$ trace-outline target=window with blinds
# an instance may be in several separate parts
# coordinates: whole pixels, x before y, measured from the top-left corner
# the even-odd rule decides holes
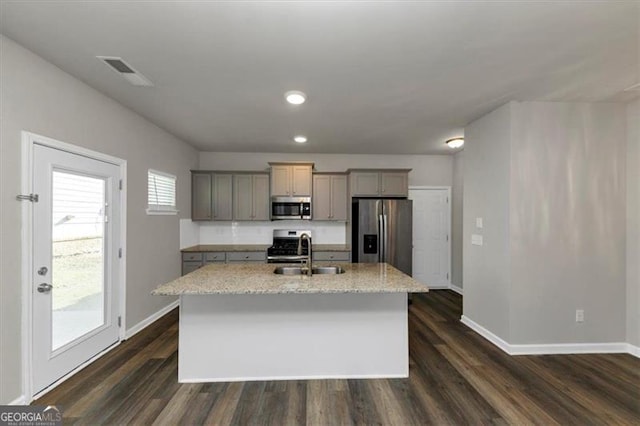
[[[148,203],[147,214],[177,214],[176,201],[176,177],[172,175],[154,170],[148,169]]]

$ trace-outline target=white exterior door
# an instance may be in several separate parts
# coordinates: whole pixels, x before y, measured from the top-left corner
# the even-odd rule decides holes
[[[409,189],[409,199],[413,200],[413,278],[422,283],[433,288],[448,288],[450,284],[450,210],[449,189]]]
[[[39,201],[33,204],[32,342],[33,390],[37,393],[119,340],[119,281],[120,274],[118,256],[121,220],[119,181],[120,169],[117,165],[34,143],[33,150],[33,192],[39,196]]]

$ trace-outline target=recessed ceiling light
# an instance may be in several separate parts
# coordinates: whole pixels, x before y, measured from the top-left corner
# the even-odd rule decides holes
[[[307,141],[307,137],[302,135],[298,135],[294,137],[294,141],[298,143],[306,143]]]
[[[298,105],[303,104],[306,100],[306,94],[300,91],[299,91],[293,90],[295,91],[289,91],[285,93],[285,98],[287,102],[294,105]]]
[[[446,143],[450,148],[454,148],[453,149],[462,147],[464,144],[464,138],[454,138],[446,141]]]

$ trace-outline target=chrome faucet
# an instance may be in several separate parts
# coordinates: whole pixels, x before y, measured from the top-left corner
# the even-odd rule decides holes
[[[311,237],[308,233],[304,233],[299,236],[297,254],[302,257],[302,242],[305,238],[307,241],[308,250],[306,258],[307,264],[307,275],[312,277],[312,248]]]

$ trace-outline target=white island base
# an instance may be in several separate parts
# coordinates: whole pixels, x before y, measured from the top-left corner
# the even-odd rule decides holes
[[[178,378],[180,383],[204,382],[346,378],[408,378],[408,326],[407,293],[393,293],[280,294],[240,294],[180,295],[179,352]]]

